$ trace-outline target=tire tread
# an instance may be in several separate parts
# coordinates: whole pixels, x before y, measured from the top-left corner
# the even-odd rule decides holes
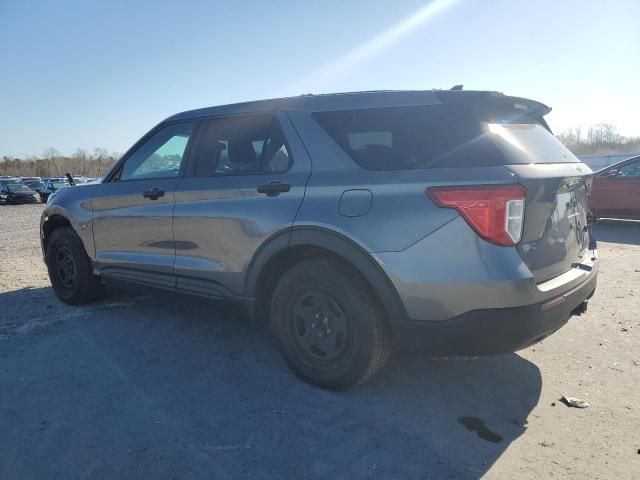
[[[54,230],[49,240],[46,255],[50,279],[56,293],[60,299],[66,303],[74,305],[88,303],[98,298],[102,292],[103,287],[99,276],[93,274],[93,268],[92,263],[87,255],[81,240],[70,225]],[[79,285],[75,292],[69,297],[64,297],[60,295],[54,284],[54,280],[48,260],[52,257],[54,246],[60,243],[65,243],[69,245],[75,257]]]

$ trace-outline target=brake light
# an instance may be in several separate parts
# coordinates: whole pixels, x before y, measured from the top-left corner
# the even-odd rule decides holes
[[[525,189],[520,185],[485,185],[481,186],[429,187],[426,192],[438,206],[451,208],[455,208],[473,229],[483,238],[488,241],[501,246],[509,246],[517,244],[521,240],[524,215],[524,201],[526,194]]]

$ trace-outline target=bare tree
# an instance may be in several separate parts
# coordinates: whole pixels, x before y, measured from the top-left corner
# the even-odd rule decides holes
[[[89,156],[86,150],[79,148],[77,148],[73,154],[71,158],[72,158],[71,170],[73,174],[80,175],[87,175],[87,163]]]
[[[103,170],[104,168],[103,164],[108,160],[109,156],[107,150],[103,148],[99,148],[95,147],[93,152],[92,159],[96,162],[97,170],[97,175],[100,176],[103,174]]]
[[[600,146],[607,146],[619,143],[621,143],[622,138],[614,125],[602,122],[590,128],[588,134],[588,139],[589,143]]]
[[[77,148],[71,156],[64,156],[54,148],[45,149],[41,156],[31,156],[21,159],[6,155],[0,158],[0,175],[23,176],[61,176],[67,171],[77,175],[90,176],[102,176],[115,162],[120,155],[116,152],[110,153],[106,150],[101,148],[95,148],[90,155],[85,149]]]
[[[579,155],[600,152],[614,152],[637,153],[640,149],[640,137],[626,137],[620,134],[615,126],[609,123],[603,122],[589,128],[585,139],[582,135],[581,127],[569,128],[557,135],[557,138],[575,154]]]
[[[60,152],[50,146],[49,148],[45,149],[43,153],[44,158],[49,164],[53,166],[57,175],[60,177],[61,173],[56,161],[60,156]]]

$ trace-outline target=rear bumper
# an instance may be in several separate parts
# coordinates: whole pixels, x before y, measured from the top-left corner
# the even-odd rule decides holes
[[[576,266],[563,274],[539,284],[515,247],[505,247],[494,245],[479,238],[462,218],[458,217],[432,234],[403,251],[395,252],[379,252],[374,255],[392,283],[406,311],[406,318],[391,320],[432,321],[446,321],[474,311],[490,309],[506,309],[526,306],[545,302],[574,289],[585,282],[597,272],[598,267],[597,252],[590,249]]]
[[[544,301],[524,306],[475,310],[444,321],[421,321],[399,322],[394,325],[394,332],[400,341],[410,343],[420,350],[432,355],[458,355],[467,356],[509,353],[525,348],[540,341],[553,333],[566,324],[570,317],[584,312],[585,303],[595,292],[597,281],[597,271],[593,271],[591,275],[579,285],[564,293]]]

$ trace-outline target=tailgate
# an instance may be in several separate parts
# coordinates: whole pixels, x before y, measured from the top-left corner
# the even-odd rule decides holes
[[[519,182],[527,188],[525,214],[522,238],[517,248],[523,260],[533,274],[536,282],[540,283],[562,274],[581,262],[589,247],[590,233],[588,222],[589,214],[589,193],[592,171],[583,163],[566,163],[564,164],[543,164],[509,165],[505,167],[518,176]]]
[[[593,172],[552,135],[542,117],[545,112],[542,108],[529,108],[530,104],[519,99],[505,97],[497,108],[484,108],[485,130],[504,167],[517,176],[518,182],[526,188],[523,234],[517,248],[521,257],[534,276],[536,282],[540,283],[562,274],[581,263],[588,250],[590,241],[589,208],[589,198]]]

